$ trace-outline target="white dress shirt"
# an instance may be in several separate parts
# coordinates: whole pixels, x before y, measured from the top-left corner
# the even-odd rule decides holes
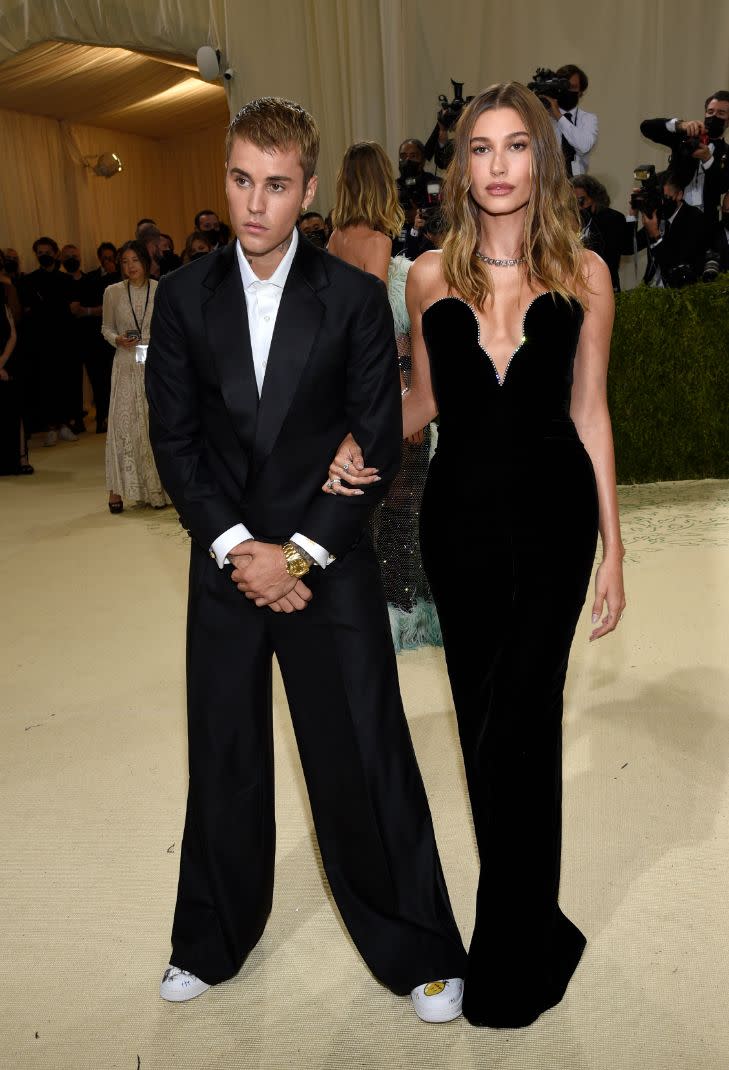
[[[298,245],[298,230],[294,228],[290,247],[271,277],[264,280],[258,278],[245,256],[239,242],[235,242],[237,258],[245,295],[248,323],[255,376],[259,397],[262,391],[274,328],[282,295]],[[213,543],[210,549],[220,569],[228,562],[227,555],[232,548],[240,543],[255,537],[243,523],[239,523],[222,533]],[[291,540],[313,557],[316,563],[323,568],[333,559],[323,547],[299,533],[291,535]]]
[[[704,181],[705,174],[714,163],[714,145],[710,141],[707,146],[711,154],[710,158],[706,161],[696,161],[699,165],[694,176],[691,181],[684,189],[684,200],[687,204],[698,207],[703,211]],[[676,133],[676,124],[680,121],[676,118],[666,121],[666,130],[672,134]]]
[[[585,111],[578,107],[572,109],[560,109],[561,116],[558,121],[552,116],[552,121],[558,143],[561,149],[562,135],[575,151],[575,156],[571,164],[572,175],[586,174],[589,169],[589,156],[597,140],[598,132],[598,120],[596,114]],[[566,118],[568,112],[572,117],[572,121]]]

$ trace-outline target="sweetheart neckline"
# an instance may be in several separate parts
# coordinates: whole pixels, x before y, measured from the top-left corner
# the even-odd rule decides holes
[[[525,309],[522,317],[521,334],[521,340],[519,344],[509,357],[502,373],[500,373],[491,354],[481,343],[481,325],[476,311],[472,304],[461,297],[456,295],[447,295],[438,299],[430,304],[423,312],[423,316],[436,305],[444,301],[454,300],[466,306],[471,312],[477,328],[477,342],[478,346],[491,363],[498,385],[503,388],[511,363],[526,343],[525,331],[527,315],[535,303],[541,298],[555,292],[550,289],[535,295]]]

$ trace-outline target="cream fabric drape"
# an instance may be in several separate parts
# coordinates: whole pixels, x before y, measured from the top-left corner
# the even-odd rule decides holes
[[[118,131],[75,124],[67,128],[56,120],[0,110],[0,158],[8,164],[0,168],[1,247],[12,246],[20,251],[22,268],[28,272],[37,266],[31,247],[34,239],[41,235],[53,236],[60,245],[73,242],[81,246],[84,271],[97,266],[95,250],[102,239],[118,244],[133,236],[136,220],[146,215],[156,219],[162,230],[171,234],[179,251],[193,226],[195,213],[204,208],[214,208],[226,219],[223,144],[227,117],[223,114],[216,129],[159,142]],[[83,155],[97,156],[104,151],[117,151],[124,163],[124,171],[108,180],[95,175],[92,170],[78,163],[71,139]]]
[[[529,0],[514,0],[508,5],[490,0],[308,0],[278,0],[274,5],[251,0],[125,0],[124,5],[114,0],[20,0],[0,23],[0,60],[42,40],[59,39],[192,55],[202,42],[221,47],[236,76],[227,87],[232,111],[257,94],[293,96],[313,112],[322,128],[319,207],[326,212],[332,203],[335,175],[344,150],[354,139],[373,138],[384,144],[392,158],[405,135],[425,138],[433,127],[439,92],[450,93],[450,76],[464,81],[467,94],[502,79],[529,80],[535,67],[574,62],[586,69],[591,81],[583,106],[599,115],[600,132],[590,171],[605,183],[618,210],[624,208],[636,163],[665,164],[666,152],[640,138],[639,119],[659,115],[699,118],[706,94],[729,85],[729,6],[713,0],[647,0],[640,4],[625,0],[594,4],[588,9],[570,9]]]

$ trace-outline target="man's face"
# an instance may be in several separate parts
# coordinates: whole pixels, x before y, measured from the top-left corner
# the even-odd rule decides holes
[[[406,141],[400,146],[399,153],[399,162],[411,161],[417,163],[421,172],[425,163],[423,154],[419,147],[414,142]]]
[[[36,255],[39,260],[44,256],[49,256],[55,260],[57,257],[57,253],[52,246],[46,243],[42,243],[36,247]]]
[[[198,229],[203,232],[218,229],[219,227],[219,219],[215,213],[205,213],[199,217],[199,225]]]
[[[151,259],[158,261],[161,255],[160,246],[160,237],[154,237],[145,240],[145,244],[148,253]]]
[[[580,83],[580,77],[578,73],[573,73],[569,79],[570,90],[577,93],[580,98],[582,95],[582,91]]]
[[[724,122],[724,131],[729,124],[729,102],[711,99],[708,104],[706,110],[706,118],[708,119],[715,116],[721,118]]]
[[[313,216],[299,222],[299,226],[300,232],[306,237],[315,232],[319,232],[326,235],[326,230],[324,221],[321,216]]]
[[[586,209],[592,212],[594,207],[594,202],[584,189],[580,187],[575,187],[575,193],[580,210]]]
[[[76,260],[80,261],[80,250],[74,245],[69,244],[64,246],[61,251],[61,262],[64,266],[70,260]]]
[[[161,236],[158,243],[160,254],[161,255],[167,252],[172,252],[172,246],[169,238],[165,236]]]
[[[671,214],[676,211],[683,200],[683,189],[677,189],[669,184],[663,185],[663,195],[665,204],[664,211],[665,218],[670,218]],[[672,210],[669,202],[673,202],[675,206]]]
[[[101,267],[108,273],[116,273],[116,258],[115,253],[108,249],[103,249],[99,257]]]
[[[290,236],[301,212],[306,211],[316,192],[317,182],[315,175],[306,183],[298,149],[294,147],[265,151],[247,140],[234,138],[227,166],[226,189],[231,223],[244,251],[249,258],[264,257],[278,249]]]

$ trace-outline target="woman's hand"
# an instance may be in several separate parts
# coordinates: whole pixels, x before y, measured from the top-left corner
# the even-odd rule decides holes
[[[374,483],[380,480],[378,469],[365,467],[362,451],[350,433],[345,438],[338,448],[337,453],[329,468],[329,479],[323,484],[322,489],[325,493],[344,496],[352,496],[361,495],[365,493],[357,487]],[[344,487],[344,480],[351,486]]]
[[[590,636],[591,642],[614,630],[622,617],[626,604],[623,581],[622,556],[612,556],[604,558],[597,571],[595,582],[595,598],[592,609],[592,623],[597,624],[605,608],[606,612],[598,627],[594,628]]]
[[[138,339],[128,338],[125,336],[120,335],[116,337],[116,344],[121,347],[129,349],[135,347],[138,343]]]

